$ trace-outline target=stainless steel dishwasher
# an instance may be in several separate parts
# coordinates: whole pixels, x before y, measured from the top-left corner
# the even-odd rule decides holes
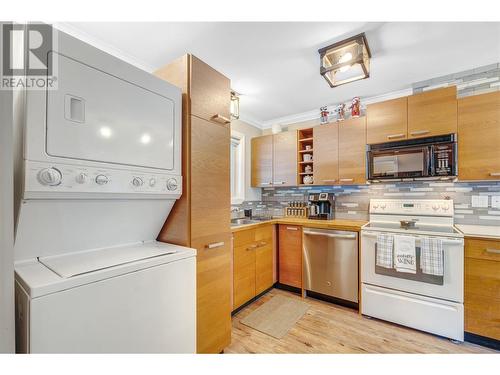
[[[304,228],[303,233],[304,237],[303,244],[303,275],[304,289],[325,295],[357,303],[358,301],[358,232]]]

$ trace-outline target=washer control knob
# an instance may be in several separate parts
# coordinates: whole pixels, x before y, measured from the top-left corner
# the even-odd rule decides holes
[[[178,188],[178,184],[176,179],[174,178],[170,178],[167,182],[167,189],[171,191],[173,191],[177,189]]]
[[[149,185],[150,187],[154,187],[155,186],[157,181],[156,180],[155,178],[150,178],[149,181]]]
[[[52,167],[50,168],[46,168],[41,170],[38,174],[38,179],[41,184],[47,186],[55,186],[59,185],[62,181],[62,173],[57,169]]]
[[[77,183],[82,184],[86,182],[87,178],[88,177],[86,173],[82,172],[75,177]]]
[[[138,177],[134,177],[132,181],[132,185],[135,187],[139,187],[143,185],[143,183],[144,183],[142,179]]]
[[[95,181],[98,185],[104,185],[108,183],[109,181],[108,177],[105,175],[101,174],[96,176]]]

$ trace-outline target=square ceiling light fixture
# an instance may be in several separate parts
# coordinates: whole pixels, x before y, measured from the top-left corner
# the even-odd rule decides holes
[[[320,72],[332,88],[351,82],[369,77],[370,67],[370,59],[371,55],[365,34],[362,33],[347,39],[322,48],[318,51],[320,55]]]
[[[239,100],[240,102],[239,94],[234,91],[231,91],[230,111],[231,117],[234,119],[239,119],[240,115],[239,110]]]

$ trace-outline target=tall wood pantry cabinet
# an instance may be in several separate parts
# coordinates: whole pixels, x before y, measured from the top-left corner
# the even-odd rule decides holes
[[[157,76],[181,88],[183,93],[183,105],[182,154],[183,191],[182,196],[175,204],[158,237],[160,241],[191,247],[197,249],[197,352],[202,353],[220,353],[231,341],[231,278],[230,185],[230,80],[194,56],[186,55],[154,72]]]

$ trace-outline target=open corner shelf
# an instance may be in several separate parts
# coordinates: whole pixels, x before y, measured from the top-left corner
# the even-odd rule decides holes
[[[298,185],[302,186],[311,184],[303,184],[303,176],[313,176],[313,160],[304,160],[304,155],[307,154],[311,155],[314,160],[313,154],[314,150],[313,143],[313,128],[306,128],[297,130],[297,148],[298,152],[297,159],[298,163],[297,174],[297,181]]]

